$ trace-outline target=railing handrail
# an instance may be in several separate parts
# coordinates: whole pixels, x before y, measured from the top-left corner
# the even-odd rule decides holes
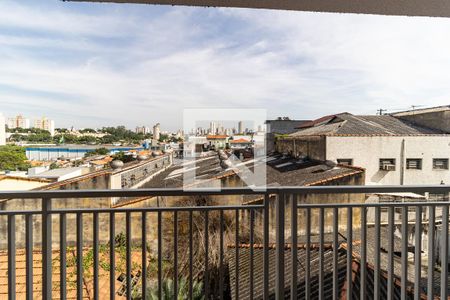
[[[306,186],[302,187],[294,186],[272,187],[253,189],[249,187],[235,187],[213,188],[190,188],[186,189],[180,188],[162,188],[140,189],[109,189],[87,190],[42,190],[20,191],[0,191],[0,199],[25,198],[79,198],[88,197],[92,198],[107,197],[134,197],[157,196],[178,196],[201,195],[237,195],[235,194],[250,195],[279,194],[285,193],[302,194],[359,194],[408,192],[417,193],[422,193],[426,192],[441,193],[450,192],[450,185],[366,185],[364,186]]]

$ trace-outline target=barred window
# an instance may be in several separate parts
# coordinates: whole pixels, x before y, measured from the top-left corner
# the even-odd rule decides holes
[[[433,169],[438,170],[447,170],[448,168],[448,164],[449,160],[446,158],[435,158],[437,159],[433,159]]]
[[[422,159],[407,159],[406,162],[406,169],[414,169],[421,170],[422,168]]]

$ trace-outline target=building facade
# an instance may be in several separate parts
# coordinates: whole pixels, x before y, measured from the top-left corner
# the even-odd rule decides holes
[[[6,135],[5,120],[4,116],[0,113],[0,145],[5,145],[6,143]]]
[[[395,185],[434,184],[448,184],[450,180],[449,160],[450,156],[450,135],[439,130],[417,126],[394,117],[386,115],[380,116],[356,116],[346,113],[337,115],[325,117],[312,122],[299,131],[277,141],[277,151],[299,157],[305,156],[313,159],[331,161],[337,164],[358,166],[366,169],[366,184]]]
[[[153,126],[153,139],[157,141],[160,139],[160,123],[158,123]]]
[[[26,129],[30,128],[30,119],[26,118],[21,115],[17,115],[17,116],[9,118],[8,118],[7,122],[8,128],[12,129],[17,128],[21,128]]]
[[[55,133],[55,122],[45,117],[43,117],[43,118],[35,120],[34,125],[34,127],[39,129],[49,131],[52,137]]]

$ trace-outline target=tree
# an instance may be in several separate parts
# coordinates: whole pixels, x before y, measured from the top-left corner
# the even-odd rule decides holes
[[[92,151],[88,152],[84,155],[84,157],[88,157],[98,155],[106,155],[110,152],[109,151],[107,148],[101,147],[103,148],[98,148]]]
[[[12,171],[19,170],[24,171],[28,169],[31,165],[27,162],[27,158],[25,152],[25,148],[11,145],[5,146],[0,146],[0,170],[5,170]]]

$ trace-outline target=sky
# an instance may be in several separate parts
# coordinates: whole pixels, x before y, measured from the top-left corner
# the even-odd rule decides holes
[[[125,125],[130,128],[161,123],[162,130],[176,130],[182,127],[182,116],[184,108],[248,108],[267,109],[268,119],[287,115],[292,119],[311,119],[335,113],[375,114],[380,107],[391,112],[410,109],[412,105],[433,106],[450,104],[450,19],[418,17],[401,17],[220,8],[201,8],[120,4],[79,3],[44,0],[27,0],[15,1],[1,0],[0,5],[0,110],[6,117],[21,114],[32,119],[44,116],[54,119],[57,127],[95,127]]]

